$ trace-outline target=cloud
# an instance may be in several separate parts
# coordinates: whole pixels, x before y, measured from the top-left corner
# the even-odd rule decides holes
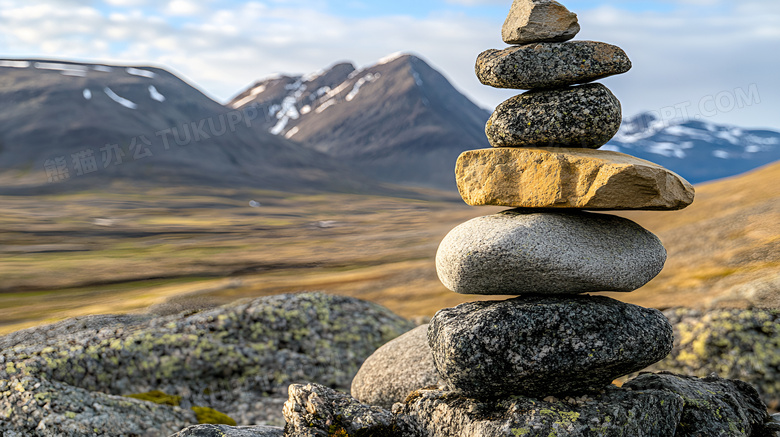
[[[504,16],[479,16],[441,9],[421,17],[399,15],[357,18],[341,15],[323,0],[312,1],[292,0],[228,2],[173,0],[154,2],[144,0],[70,1],[71,7],[62,7],[63,0],[31,2],[0,0],[0,19],[4,24],[0,32],[3,56],[91,59],[134,64],[157,64],[174,70],[223,102],[242,88],[271,73],[307,73],[346,59],[365,66],[390,53],[401,51],[420,53],[460,88],[485,107],[493,107],[518,92],[488,88],[478,82],[473,73],[475,57],[484,49],[505,47],[499,35]],[[577,38],[604,41],[623,46],[635,65],[630,73],[604,81],[622,101],[625,114],[698,100],[722,91],[756,84],[763,97],[760,105],[720,116],[715,120],[747,125],[780,126],[774,116],[780,108],[769,96],[780,94],[780,87],[773,76],[780,67],[780,59],[774,55],[780,41],[780,3],[775,0],[744,0],[738,3],[711,0],[703,7],[700,0],[677,0],[671,11],[639,12],[611,6],[577,10],[583,30]],[[447,0],[451,3],[474,6],[496,4],[491,0]]]

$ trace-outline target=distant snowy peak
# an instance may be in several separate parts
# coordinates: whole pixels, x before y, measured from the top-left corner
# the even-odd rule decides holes
[[[422,79],[410,64],[415,56],[403,53],[396,53],[366,67],[358,69],[351,63],[338,63],[326,69],[300,76],[276,75],[257,82],[232,100],[228,105],[235,109],[243,108],[252,105],[264,111],[269,122],[268,131],[275,135],[283,135],[287,138],[292,138],[302,130],[302,119],[317,116],[338,105],[349,104],[365,94],[382,89],[383,72],[405,63],[410,63],[409,74],[415,84],[422,86]]]
[[[664,165],[688,178],[694,183],[734,175],[780,159],[780,132],[767,130],[749,129],[703,121],[673,120],[669,121],[661,120],[649,112],[624,120],[618,133],[603,149],[623,152]]]

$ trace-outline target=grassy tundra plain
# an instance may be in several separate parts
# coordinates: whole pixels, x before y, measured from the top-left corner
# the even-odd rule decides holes
[[[281,192],[213,189],[113,187],[109,190],[35,196],[0,196],[0,334],[80,315],[148,311],[164,314],[217,305],[242,298],[301,291],[321,291],[352,296],[379,303],[406,317],[431,316],[439,309],[486,296],[464,296],[447,291],[436,278],[434,259],[438,243],[451,228],[471,218],[498,212],[504,207],[467,207],[456,196],[437,201],[343,194],[290,194]],[[774,164],[744,176],[698,186],[695,204],[680,212],[620,212],[660,236],[670,255],[663,273],[634,293],[606,293],[620,300],[658,308],[749,305],[742,290],[748,284],[771,280],[780,273],[780,187],[780,164]]]

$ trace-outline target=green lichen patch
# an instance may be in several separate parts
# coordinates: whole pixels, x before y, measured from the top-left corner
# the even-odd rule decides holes
[[[757,389],[765,403],[771,408],[780,408],[780,310],[750,310],[726,309],[703,312],[685,309],[675,309],[664,312],[675,328],[675,337],[678,341],[672,352],[667,358],[648,369],[654,371],[662,370],[702,377],[714,373],[724,378],[742,380],[752,385]]]
[[[163,392],[158,390],[148,392],[135,394],[124,395],[128,397],[162,405],[179,406],[181,401],[182,397],[177,395],[169,395]]]
[[[207,407],[202,407],[194,406],[190,408],[195,412],[197,419],[200,424],[211,424],[235,426],[237,425],[236,421],[227,415],[211,408]]]

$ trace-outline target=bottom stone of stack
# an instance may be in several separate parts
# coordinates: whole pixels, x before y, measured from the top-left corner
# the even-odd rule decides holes
[[[428,340],[438,373],[450,387],[466,396],[477,398],[493,398],[515,395],[545,397],[550,395],[583,393],[602,389],[617,378],[640,370],[664,358],[673,348],[673,328],[660,311],[637,306],[600,296],[570,296],[556,297],[524,296],[504,301],[473,302],[442,310],[435,315],[429,327]]]

